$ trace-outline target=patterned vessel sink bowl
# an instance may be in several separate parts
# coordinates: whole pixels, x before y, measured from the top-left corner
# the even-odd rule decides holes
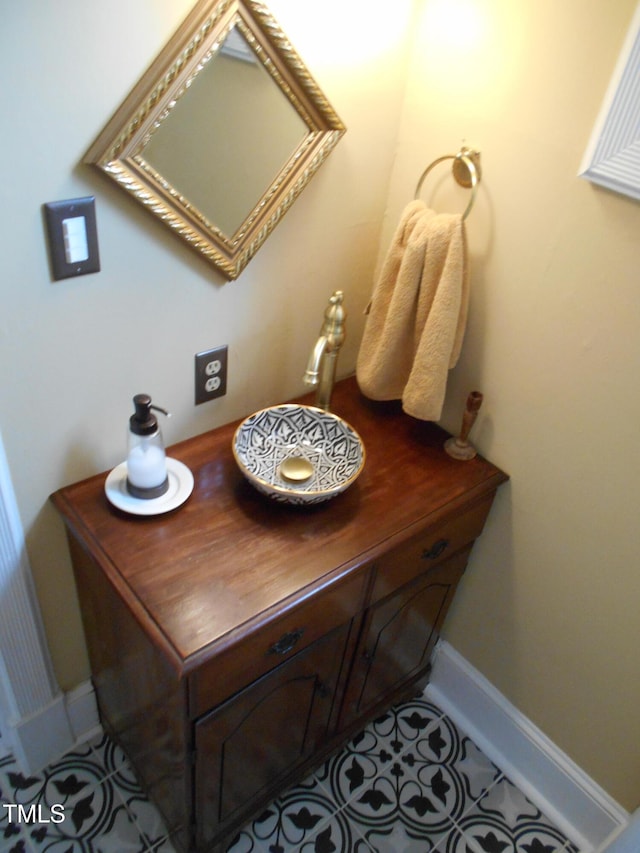
[[[359,475],[365,463],[365,450],[359,435],[348,423],[336,415],[315,407],[293,404],[282,404],[261,410],[249,416],[238,426],[233,439],[233,453],[239,468],[250,483],[259,491],[277,501],[292,504],[313,504],[328,500],[347,489]]]

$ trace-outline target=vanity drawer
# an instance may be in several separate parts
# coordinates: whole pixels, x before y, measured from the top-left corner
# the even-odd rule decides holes
[[[357,572],[354,576],[317,593],[292,608],[287,614],[235,643],[230,647],[199,667],[189,678],[189,699],[190,717],[194,719],[209,711],[258,678],[336,628],[350,621],[362,608],[366,572]]]
[[[471,542],[481,533],[493,499],[493,493],[463,512],[415,536],[400,546],[384,555],[375,562],[376,574],[371,597],[371,603],[378,601],[443,561]]]

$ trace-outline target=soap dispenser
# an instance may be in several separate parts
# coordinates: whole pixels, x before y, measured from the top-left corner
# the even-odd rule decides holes
[[[133,397],[135,411],[129,421],[129,434],[127,464],[127,490],[133,497],[141,499],[152,499],[162,496],[167,492],[169,485],[164,445],[157,419],[151,410],[158,411],[169,417],[169,412],[152,404],[151,397],[146,394],[138,394]]]

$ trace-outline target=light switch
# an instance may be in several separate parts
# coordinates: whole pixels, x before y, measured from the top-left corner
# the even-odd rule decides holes
[[[65,256],[65,258],[68,264],[79,263],[88,260],[89,256],[87,241],[86,224],[86,220],[84,216],[80,216],[64,219],[62,222]]]
[[[93,197],[74,199],[44,204],[52,274],[55,280],[100,271],[95,208],[95,201]]]

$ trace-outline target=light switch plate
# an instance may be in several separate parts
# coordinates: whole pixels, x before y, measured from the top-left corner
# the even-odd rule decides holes
[[[57,280],[99,271],[100,267],[94,197],[91,196],[69,200],[45,203],[44,208],[48,238],[52,277]],[[64,220],[70,219],[75,220],[84,216],[88,254],[87,259],[69,263],[65,251],[65,237],[63,225]]]

